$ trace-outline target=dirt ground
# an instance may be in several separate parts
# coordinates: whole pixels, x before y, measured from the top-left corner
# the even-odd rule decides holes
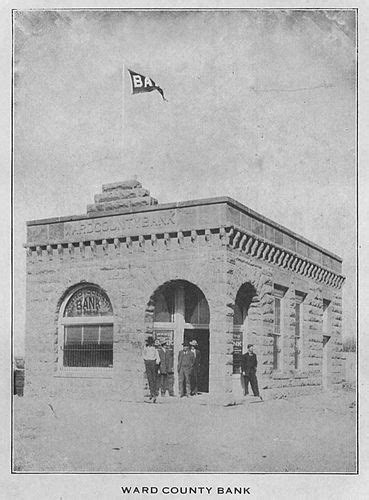
[[[51,399],[40,404],[26,398],[14,397],[14,471],[63,472],[294,472],[356,472],[356,416],[355,391],[346,389],[338,392],[320,392],[314,395],[268,399],[262,402],[250,395],[241,405],[226,407],[209,403],[206,395],[189,398],[160,398],[157,404],[112,402],[108,404],[97,401]]]

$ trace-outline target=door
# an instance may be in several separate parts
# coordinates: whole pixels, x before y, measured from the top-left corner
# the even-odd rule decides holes
[[[184,329],[184,341],[189,342],[192,340],[196,340],[198,344],[198,348],[201,354],[201,358],[200,371],[198,379],[198,392],[209,392],[209,329]]]

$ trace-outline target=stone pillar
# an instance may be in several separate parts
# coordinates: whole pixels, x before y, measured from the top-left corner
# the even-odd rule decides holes
[[[330,343],[331,343],[329,352],[330,356],[330,374],[331,383],[333,387],[340,385],[344,379],[344,365],[342,347],[342,296],[341,289],[334,294],[331,306],[331,330],[332,334]]]
[[[268,387],[273,368],[273,339],[272,337],[274,325],[274,316],[273,305],[274,301],[273,294],[272,272],[267,268],[263,272],[259,287],[259,300],[261,312],[262,324],[260,341],[258,347],[258,378],[260,389]]]
[[[210,316],[210,345],[209,368],[209,394],[212,398],[223,404],[229,404],[233,403],[232,388],[233,356],[233,309],[228,305],[224,287],[218,287],[219,293],[213,295],[213,300],[209,300]]]
[[[318,385],[321,383],[322,363],[322,348],[323,344],[322,329],[322,324],[323,320],[322,313],[322,297],[321,288],[314,283],[311,283],[308,294],[305,300],[307,312],[306,311],[307,317],[305,315],[305,323],[304,338],[305,336],[304,348],[307,374],[308,372],[309,385]]]

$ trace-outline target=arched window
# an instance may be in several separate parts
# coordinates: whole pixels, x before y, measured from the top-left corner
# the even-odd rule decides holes
[[[88,284],[80,287],[73,291],[66,299],[61,309],[59,341],[62,353],[59,359],[59,368],[65,369],[72,368],[112,368],[113,364],[113,310],[108,296],[98,286]]]

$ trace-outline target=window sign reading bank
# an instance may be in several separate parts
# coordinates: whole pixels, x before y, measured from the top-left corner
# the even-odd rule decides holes
[[[86,287],[79,290],[72,296],[67,305],[65,311],[65,316],[69,317],[84,316],[95,316],[111,314],[112,310],[110,303],[106,296],[99,290],[91,287],[89,288]]]

